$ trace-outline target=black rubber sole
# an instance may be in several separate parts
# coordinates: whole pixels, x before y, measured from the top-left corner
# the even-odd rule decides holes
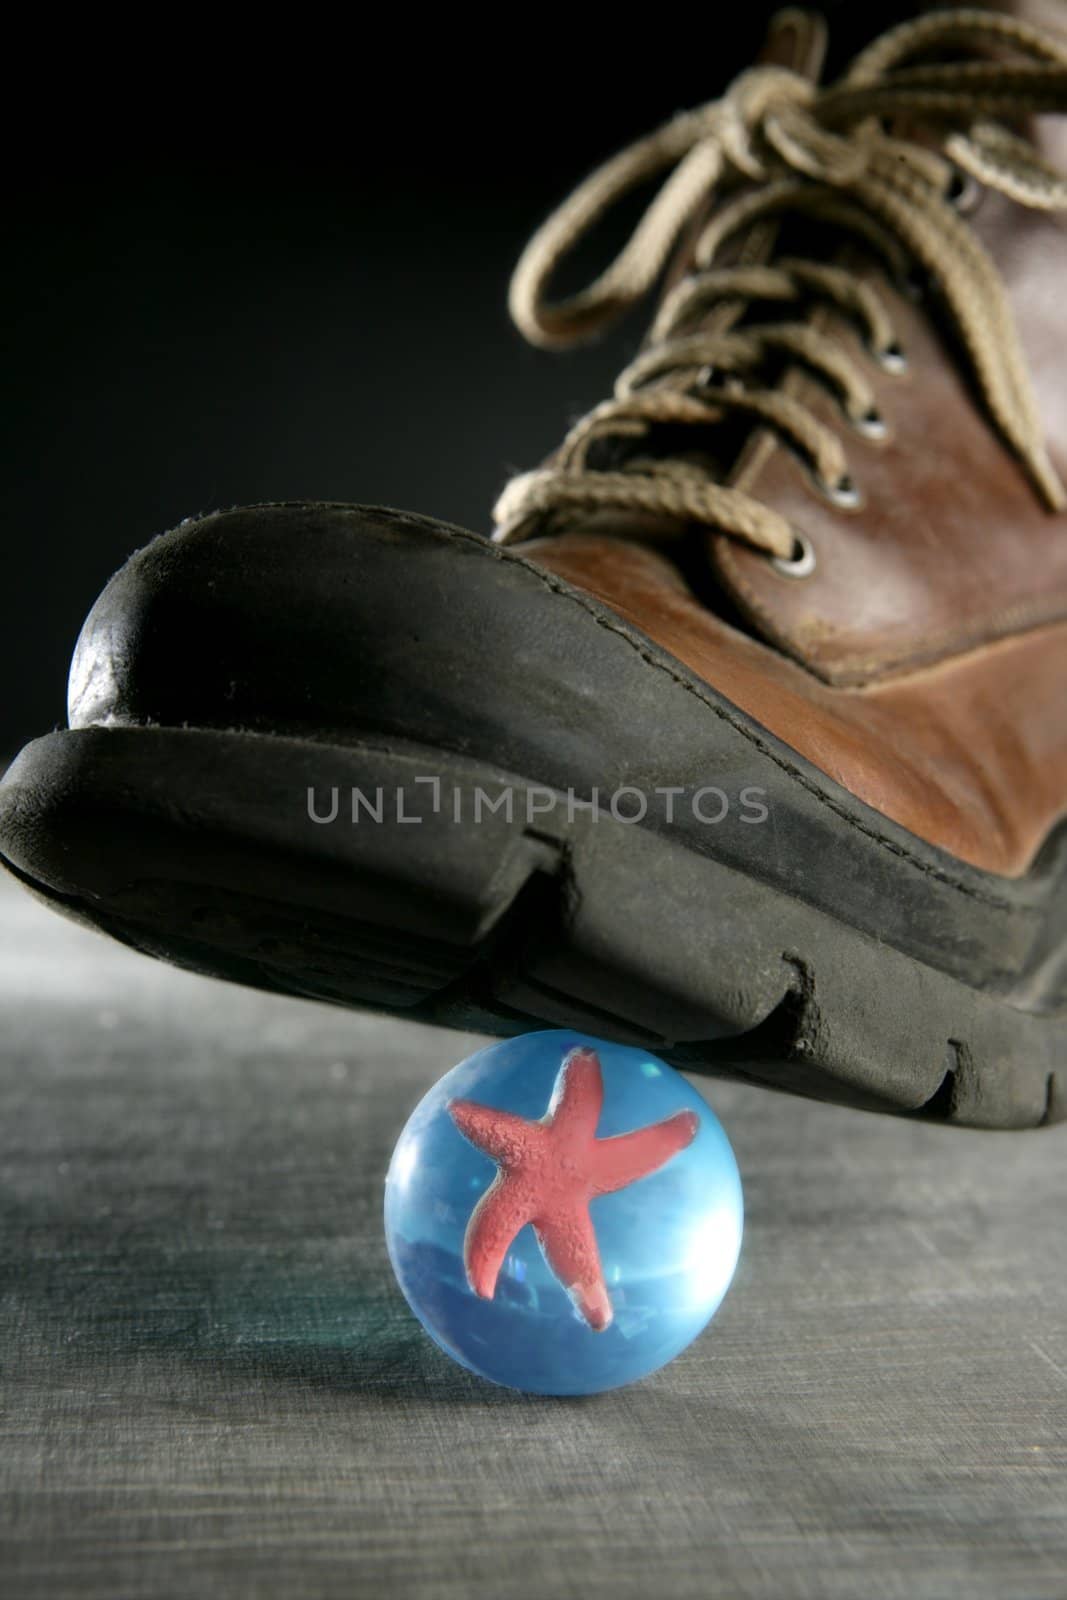
[[[439,1024],[500,1034],[557,1024],[645,1046],[683,1069],[731,1076],[824,1100],[973,1126],[1022,1129],[1067,1119],[1067,1011],[1031,1010],[890,946],[776,886],[668,836],[539,794],[531,809],[525,781],[443,752],[387,742],[340,746],[264,734],[149,727],[94,727],[49,735],[26,748],[0,786],[0,837],[8,867],[51,905],[149,954],[196,971],[287,994],[388,1011]],[[1061,968],[1067,937],[1044,960]]]

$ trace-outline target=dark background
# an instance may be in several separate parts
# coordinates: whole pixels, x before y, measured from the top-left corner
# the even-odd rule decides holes
[[[63,29],[11,72],[39,90],[9,147],[2,305],[7,337],[9,468],[0,624],[0,761],[63,718],[66,666],[82,618],[104,582],[132,550],[186,515],[231,504],[278,498],[340,499],[400,505],[480,529],[511,470],[535,464],[574,416],[602,397],[641,333],[641,315],[603,346],[561,356],[529,350],[507,320],[508,276],[529,232],[591,167],[677,110],[713,97],[756,50],[774,4],[757,3],[633,15],[601,6],[584,13],[460,15],[432,24],[407,10],[331,24],[293,12],[281,33],[258,28],[223,38],[219,17],[189,17],[154,36]],[[908,8],[845,0],[831,9],[839,33],[868,33]]]

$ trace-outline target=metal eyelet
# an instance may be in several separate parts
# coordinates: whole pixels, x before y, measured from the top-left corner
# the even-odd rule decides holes
[[[815,550],[808,538],[801,534],[794,534],[794,551],[790,557],[771,556],[771,564],[781,575],[794,579],[806,578],[814,572],[817,564]]]
[[[889,430],[888,425],[882,413],[876,407],[872,407],[861,416],[849,419],[854,430],[864,438],[874,441],[884,441],[888,436]]]
[[[916,305],[920,305],[927,301],[931,292],[931,276],[929,270],[919,262],[913,261],[905,270],[899,280],[899,290],[902,295]]]
[[[976,210],[983,196],[983,187],[972,174],[960,168],[954,168],[944,196],[946,202],[960,215],[970,215]]]
[[[873,352],[876,362],[887,372],[893,375],[901,375],[908,370],[908,360],[902,347],[895,341],[881,350]]]
[[[850,475],[845,474],[832,484],[816,473],[812,473],[812,479],[820,494],[838,509],[853,510],[858,508],[863,504],[861,492]]]
[[[695,387],[700,390],[722,391],[729,393],[741,393],[746,389],[745,381],[742,375],[708,365],[700,369],[695,380]]]

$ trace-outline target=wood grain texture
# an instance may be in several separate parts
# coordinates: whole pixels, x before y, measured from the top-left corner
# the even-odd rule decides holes
[[[718,1083],[703,1086],[735,1143],[747,1191],[747,1237],[737,1281],[712,1329],[669,1369],[633,1389],[580,1402],[528,1398],[493,1389],[450,1364],[418,1331],[389,1275],[380,1222],[383,1175],[393,1141],[414,1101],[475,1042],[460,1036],[243,992],[160,967],[54,918],[9,884],[0,889],[0,1587],[6,1599],[402,1595],[424,1600],[646,1600],[650,1596],[865,1600],[1061,1600],[1067,1592],[1067,1269],[1064,1132],[990,1136],[889,1121]]]

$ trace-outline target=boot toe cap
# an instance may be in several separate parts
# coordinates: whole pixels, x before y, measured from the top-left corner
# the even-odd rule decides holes
[[[187,520],[136,552],[106,586],[83,624],[72,661],[67,693],[70,727],[140,723],[316,732],[325,724],[341,730],[351,719],[363,723],[376,696],[386,700],[410,687],[426,619],[426,581],[436,584],[439,598],[463,581],[467,564],[491,550],[480,537],[427,519],[378,508],[323,504],[274,504],[223,511]]]

